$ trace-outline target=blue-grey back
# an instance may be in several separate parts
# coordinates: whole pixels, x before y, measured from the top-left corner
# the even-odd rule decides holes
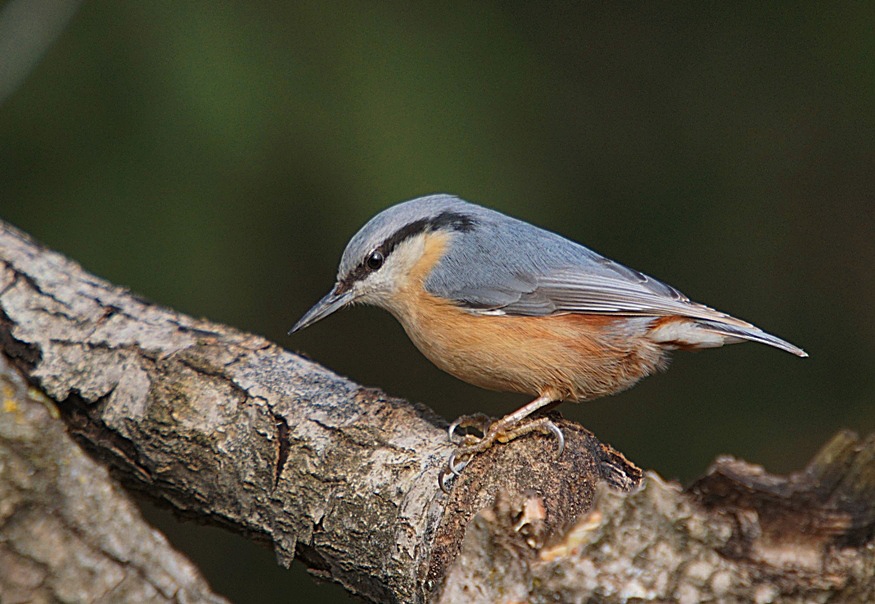
[[[541,315],[570,309],[563,307],[561,294],[564,284],[577,290],[582,281],[623,283],[637,290],[643,289],[652,295],[676,300],[684,298],[679,292],[667,285],[604,257],[584,246],[554,233],[484,207],[463,202],[454,206],[472,216],[477,224],[471,231],[455,235],[446,255],[431,273],[426,282],[426,289],[435,295],[456,300],[468,306],[483,308],[504,308],[508,313]]]

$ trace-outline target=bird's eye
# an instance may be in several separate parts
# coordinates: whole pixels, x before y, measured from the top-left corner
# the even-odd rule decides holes
[[[368,268],[373,271],[378,270],[382,265],[384,261],[384,257],[383,253],[378,250],[374,250],[366,259],[366,263]]]

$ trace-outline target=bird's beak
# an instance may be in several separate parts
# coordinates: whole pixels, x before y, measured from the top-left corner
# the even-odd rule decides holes
[[[291,329],[288,333],[291,334],[307,327],[328,316],[343,307],[352,302],[354,297],[351,290],[348,290],[338,293],[339,286],[334,289],[325,296],[310,309]]]

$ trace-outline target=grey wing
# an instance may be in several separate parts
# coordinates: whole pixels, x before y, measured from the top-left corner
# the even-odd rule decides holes
[[[703,305],[693,302],[678,290],[649,276],[602,258],[597,267],[583,268],[564,268],[551,271],[531,279],[525,288],[517,288],[513,300],[509,292],[502,292],[502,303],[492,305],[491,311],[505,314],[537,316],[557,313],[612,314],[631,316],[666,316],[677,315],[700,319],[718,320],[746,326],[749,324]],[[485,298],[499,302],[496,292],[491,292],[484,298],[485,291],[480,291],[481,309],[486,309]]]
[[[518,300],[493,311],[506,314],[537,315],[556,313],[613,314],[629,316],[680,316],[695,320],[695,324],[704,331],[720,334],[728,341],[750,340],[776,347],[801,357],[809,356],[802,349],[747,322],[690,300],[674,288],[640,273],[632,271],[638,278],[626,280],[603,275],[583,274],[576,271],[562,271],[546,275],[538,280],[538,286],[528,293],[521,294]],[[693,338],[690,343],[695,345],[697,339]]]
[[[611,272],[595,272],[571,269],[562,269],[540,276],[537,280],[537,286],[529,292],[521,293],[519,299],[501,309],[508,314],[546,314],[568,312],[588,314],[607,314],[655,316],[678,315],[702,319],[725,319],[726,315],[701,304],[694,302],[673,287],[646,275],[612,262]]]

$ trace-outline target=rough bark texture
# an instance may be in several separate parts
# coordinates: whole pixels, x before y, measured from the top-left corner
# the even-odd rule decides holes
[[[191,562],[170,547],[165,538],[143,521],[137,508],[110,478],[105,468],[86,456],[66,433],[53,404],[37,391],[28,388],[20,376],[0,354],[0,500],[0,600],[5,604],[32,602],[226,602],[211,592]]]
[[[762,468],[729,458],[722,458],[686,492],[650,472],[638,491],[625,494],[600,485],[594,507],[557,543],[541,548],[531,547],[515,529],[526,501],[502,500],[474,518],[465,537],[461,555],[449,575],[441,602],[674,602],[875,602],[875,434],[861,442],[852,433],[840,433],[829,442],[803,472],[786,477],[768,475]]]
[[[0,222],[0,351],[30,382],[56,404],[69,433],[126,484],[187,513],[272,544],[282,564],[298,556],[314,571],[373,601],[618,601],[633,597],[654,600],[714,597],[768,600],[783,597],[817,600],[871,596],[873,446],[846,439],[845,455],[816,462],[803,479],[770,477],[740,462],[722,462],[689,493],[651,476],[642,489],[642,472],[586,430],[556,417],[567,438],[566,452],[556,461],[553,441],[533,435],[493,449],[473,460],[447,496],[438,489],[438,475],[450,451],[442,421],[425,409],[356,385],[260,338],[150,304],[83,271],[78,265],[44,248]],[[813,541],[775,528],[792,510],[793,526],[832,526],[834,531]],[[810,565],[800,570],[796,555],[805,557]]]

